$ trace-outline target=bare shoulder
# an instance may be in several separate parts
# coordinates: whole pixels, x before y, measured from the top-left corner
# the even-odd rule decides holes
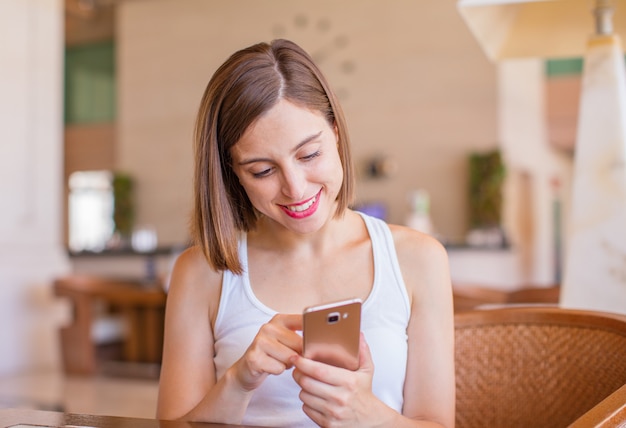
[[[447,252],[444,246],[438,240],[431,236],[407,227],[398,225],[389,225],[401,266],[403,266],[407,263],[411,265],[426,263],[430,265],[444,263],[447,265]]]
[[[445,247],[436,239],[431,236],[405,226],[389,225],[391,230],[400,266],[407,289],[412,298],[418,295],[430,294],[450,287],[448,256]]]
[[[188,302],[193,302],[197,303],[204,302],[218,302],[221,289],[222,272],[214,270],[209,264],[200,248],[196,246],[192,246],[181,253],[174,264],[172,272],[170,286],[168,292],[168,300],[171,298]]]
[[[191,246],[183,251],[177,258],[173,268],[175,274],[184,275],[184,277],[188,279],[199,278],[205,278],[209,276],[219,275],[219,273],[211,268],[201,250],[198,246]]]

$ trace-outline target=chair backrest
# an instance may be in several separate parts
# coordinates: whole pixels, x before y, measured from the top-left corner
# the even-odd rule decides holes
[[[497,428],[534,427],[565,428],[626,383],[626,316],[599,312],[547,307],[515,307],[457,313],[455,317],[457,404],[456,428],[484,427]]]

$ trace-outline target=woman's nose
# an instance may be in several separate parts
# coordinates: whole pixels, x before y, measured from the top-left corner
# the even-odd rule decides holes
[[[283,170],[282,177],[282,191],[284,195],[295,201],[297,201],[304,197],[306,186],[305,172],[297,168],[289,168]]]

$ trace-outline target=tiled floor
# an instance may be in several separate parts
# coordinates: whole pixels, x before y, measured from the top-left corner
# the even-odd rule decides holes
[[[0,407],[18,407],[39,408],[47,410],[57,410],[72,413],[79,413],[146,418],[154,418],[158,391],[158,380],[137,379],[108,376],[78,377],[68,377],[58,372],[41,372],[20,375],[0,377]]]

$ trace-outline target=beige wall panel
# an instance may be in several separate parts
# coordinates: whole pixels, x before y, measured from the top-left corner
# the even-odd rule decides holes
[[[65,165],[64,169],[66,178],[73,172],[77,171],[92,170],[112,170],[116,168],[115,157],[115,124],[111,123],[100,123],[102,124],[70,125],[65,127],[64,136],[64,143],[65,149],[64,153]]]
[[[0,118],[0,170],[2,170],[0,224],[0,338],[2,353],[0,360],[0,376],[36,371],[59,369],[60,358],[57,337],[61,312],[51,288],[52,279],[66,273],[70,267],[61,239],[62,158],[62,43],[62,5],[60,0],[1,0],[0,5],[0,40],[11,43],[0,43]]]
[[[378,200],[387,204],[390,222],[402,223],[408,211],[407,193],[416,188],[424,188],[431,192],[433,221],[439,233],[448,239],[461,240],[466,232],[466,155],[473,150],[484,150],[497,146],[495,66],[489,63],[457,13],[455,0],[441,0],[428,2],[360,0],[330,1],[250,0],[234,2],[226,0],[153,0],[148,2],[123,2],[119,4],[117,19],[117,38],[119,89],[119,167],[136,175],[139,192],[138,221],[156,224],[163,243],[179,242],[186,236],[187,212],[191,205],[192,128],[198,102],[211,74],[233,51],[259,41],[267,41],[279,36],[293,39],[314,55],[342,99],[351,132],[356,163],[362,166],[373,156],[383,154],[395,160],[399,168],[394,176],[382,180],[362,179],[358,185],[359,202]]]
[[[550,142],[555,148],[563,150],[568,153],[573,154],[576,141],[576,132],[577,128],[581,89],[581,75],[574,75],[572,76],[564,76],[554,77],[547,80],[546,85],[547,118],[548,122],[548,137]]]

